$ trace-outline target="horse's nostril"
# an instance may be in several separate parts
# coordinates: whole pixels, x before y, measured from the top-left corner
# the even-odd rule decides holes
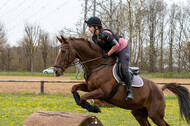
[[[55,74],[58,74],[58,72],[59,71],[55,70]]]

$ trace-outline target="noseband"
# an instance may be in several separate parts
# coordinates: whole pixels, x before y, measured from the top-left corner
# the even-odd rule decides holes
[[[57,68],[61,68],[63,72],[67,69],[66,68],[70,67],[69,66],[69,62],[68,61],[70,60],[71,56],[71,52],[72,52],[76,55],[74,51],[73,51],[71,47],[71,42],[69,38],[69,44],[62,45],[61,44],[60,49],[65,46],[68,46],[69,47],[67,56],[65,57],[64,62],[65,63],[66,61],[66,67],[65,67],[62,65],[54,65],[53,67]],[[64,53],[64,52],[63,51],[63,53]]]

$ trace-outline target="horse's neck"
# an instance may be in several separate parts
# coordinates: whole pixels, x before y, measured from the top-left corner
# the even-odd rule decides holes
[[[100,57],[101,57],[101,53],[97,51],[92,49],[87,42],[79,42],[81,43],[76,42],[73,46],[75,50],[77,57],[78,58],[79,58],[81,62],[84,62],[89,61],[95,58]],[[92,67],[103,61],[103,59],[98,59],[100,60],[97,60],[86,63],[85,64],[88,68]]]

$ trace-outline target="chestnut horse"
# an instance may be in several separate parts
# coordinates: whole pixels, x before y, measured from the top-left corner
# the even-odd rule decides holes
[[[103,99],[110,98],[106,100],[106,101],[114,105],[122,108],[131,110],[132,113],[141,126],[151,126],[148,120],[148,116],[157,126],[168,126],[169,124],[164,120],[165,110],[165,98],[163,92],[164,89],[169,89],[178,96],[181,115],[183,117],[186,119],[187,123],[190,123],[190,103],[189,92],[187,88],[178,85],[174,83],[167,84],[160,89],[155,83],[148,79],[142,78],[144,85],[138,88],[136,87],[132,89],[134,97],[134,100],[125,100],[124,94],[126,90],[125,86],[122,85],[118,92],[110,97],[111,92],[116,88],[118,84],[114,78],[112,74],[112,69],[115,62],[115,58],[111,57],[111,58],[106,59],[102,57],[102,50],[98,46],[91,42],[82,38],[64,38],[62,35],[61,38],[57,37],[57,38],[61,43],[61,45],[57,55],[54,67],[54,71],[57,76],[61,76],[64,72],[72,63],[76,58],[80,59],[84,68],[85,82],[80,84],[74,85],[72,88],[72,92],[77,104],[91,112],[100,112],[99,107],[90,105],[87,101],[89,99]],[[76,90],[80,90],[89,93],[87,93],[80,97]]]

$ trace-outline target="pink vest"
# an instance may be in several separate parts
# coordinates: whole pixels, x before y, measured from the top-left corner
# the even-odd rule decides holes
[[[119,38],[119,42],[114,46],[111,48],[117,51],[114,53],[117,53],[124,49],[127,45],[127,43],[123,38]],[[102,32],[106,32],[112,35],[112,33],[110,31],[106,30]]]

